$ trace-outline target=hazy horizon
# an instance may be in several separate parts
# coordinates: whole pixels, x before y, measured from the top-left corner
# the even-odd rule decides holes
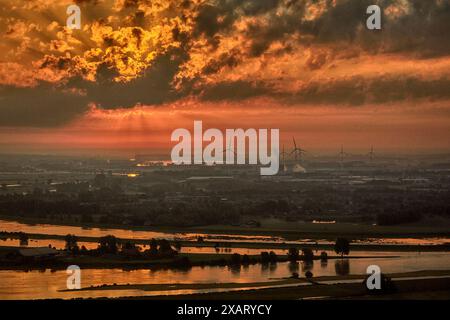
[[[0,12],[0,48],[4,54],[0,62],[0,145],[3,152],[71,152],[122,155],[171,149],[170,133],[179,127],[192,130],[193,120],[202,120],[205,128],[257,128],[280,129],[283,144],[289,146],[293,135],[306,150],[331,152],[343,145],[348,151],[369,150],[371,146],[383,152],[450,151],[450,51],[446,32],[435,32],[449,29],[448,5],[440,1],[387,1],[383,3],[382,30],[369,30],[363,26],[369,1],[268,1],[222,3],[213,1],[181,2],[175,0],[154,2],[153,6],[137,1],[79,1],[82,25],[80,30],[70,30],[66,25],[68,1],[43,0],[36,2],[3,0]]]

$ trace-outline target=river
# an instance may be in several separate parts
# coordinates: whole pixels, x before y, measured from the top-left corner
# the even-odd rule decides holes
[[[82,287],[97,286],[105,284],[167,284],[190,283],[250,283],[267,281],[269,286],[271,280],[290,276],[294,271],[302,275],[309,269],[315,276],[329,276],[355,274],[364,274],[369,265],[378,265],[384,273],[408,272],[426,270],[450,270],[450,252],[438,252],[418,253],[410,252],[401,254],[396,258],[345,259],[329,260],[326,264],[319,261],[309,264],[303,262],[293,263],[287,262],[263,265],[259,264],[236,267],[193,267],[188,270],[152,270],[144,269],[128,271],[117,269],[86,269],[81,271],[81,279]],[[60,292],[66,288],[66,281],[68,276],[65,271],[54,271],[46,269],[38,271],[0,270],[0,299],[37,299],[60,298],[66,299],[80,297],[112,297],[191,293],[210,291],[213,290],[170,290],[152,291],[130,290],[82,291]],[[392,255],[392,252],[377,252],[381,255]]]
[[[105,284],[166,284],[189,283],[242,283],[269,282],[278,278],[288,277],[294,272],[302,275],[309,270],[316,276],[329,276],[355,274],[365,274],[368,265],[378,265],[384,273],[397,273],[428,270],[450,270],[450,252],[391,252],[387,249],[383,251],[367,251],[359,250],[351,252],[349,256],[371,256],[371,258],[355,259],[342,259],[330,260],[326,263],[315,261],[311,264],[302,262],[294,263],[285,262],[265,265],[258,264],[238,267],[219,266],[211,267],[193,267],[187,270],[154,270],[144,269],[128,271],[117,269],[82,269],[82,287],[99,286]],[[0,270],[0,299],[34,299],[92,297],[112,297],[192,293],[216,291],[221,289],[197,290],[168,290],[154,291],[128,290],[84,291],[61,292],[66,286],[67,275],[65,271],[57,271],[46,269],[38,271]],[[9,232],[20,231],[30,233],[64,235],[69,233],[81,236],[100,236],[110,234],[123,238],[142,239],[148,239],[154,237],[192,237],[197,235],[191,234],[170,234],[147,231],[135,231],[120,229],[101,229],[97,228],[87,229],[79,227],[44,225],[31,225],[7,221],[0,221],[0,230]],[[182,248],[182,252],[200,253],[224,253],[259,254],[262,249],[238,248],[231,248],[221,249],[217,252],[212,248],[201,248],[188,247]],[[63,241],[54,239],[36,240],[31,239],[28,246],[46,246],[50,243],[58,247],[63,246]],[[267,237],[246,236],[254,241],[268,241]],[[16,240],[3,241],[3,245],[17,245]],[[285,250],[274,250],[278,254],[286,254]],[[96,243],[85,243],[93,248]],[[387,258],[381,256],[397,256],[394,258]]]

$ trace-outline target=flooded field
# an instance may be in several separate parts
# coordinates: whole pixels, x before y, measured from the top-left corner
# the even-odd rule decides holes
[[[450,266],[450,253],[444,252],[435,252],[431,253],[394,253],[400,257],[394,258],[339,259],[326,262],[315,261],[309,264],[304,262],[292,263],[287,262],[271,264],[258,264],[246,266],[228,267],[217,266],[213,267],[193,267],[187,270],[151,270],[145,269],[129,271],[117,269],[90,269],[82,270],[82,287],[97,286],[105,284],[155,284],[202,283],[244,283],[267,282],[270,287],[270,282],[279,278],[288,277],[295,271],[301,275],[309,270],[316,276],[325,276],[365,274],[368,266],[374,264],[380,266],[381,270],[386,273],[406,272],[426,270],[448,270]],[[65,271],[54,271],[48,269],[37,271],[0,270],[0,299],[30,299],[92,297],[110,297],[189,293],[198,292],[205,292],[205,290],[165,290],[148,292],[137,290],[82,291],[62,292],[58,291],[66,289],[67,275]],[[376,255],[393,255],[393,252],[377,252]]]
[[[108,235],[113,235],[119,238],[141,240],[148,240],[154,238],[158,239],[181,240],[196,240],[201,237],[208,241],[243,242],[241,241],[256,243],[265,242],[281,243],[292,244],[330,244],[334,242],[327,240],[298,239],[294,241],[285,239],[281,237],[276,237],[255,235],[225,234],[195,233],[181,233],[161,232],[125,229],[116,228],[112,229],[98,228],[90,228],[75,226],[68,226],[45,224],[29,224],[12,221],[0,220],[0,231],[13,232],[23,232],[27,233],[64,236],[68,234],[73,234],[80,237],[102,237]],[[399,245],[438,245],[450,243],[450,238],[445,237],[425,238],[387,238],[383,239],[375,238],[370,238],[358,240],[353,243],[354,246],[368,244]],[[58,248],[62,248],[64,244],[57,240],[36,240],[33,246],[47,246],[50,244]],[[84,243],[85,247],[89,249],[97,246],[95,244]],[[0,245],[14,245],[15,242],[2,242],[0,239]]]

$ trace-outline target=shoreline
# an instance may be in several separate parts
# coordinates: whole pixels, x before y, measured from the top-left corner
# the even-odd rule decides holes
[[[234,241],[212,240],[205,239],[204,241],[200,242],[193,240],[176,240],[182,247],[205,248],[212,248],[218,245],[219,248],[259,249],[263,250],[278,249],[286,250],[292,247],[303,248],[310,248],[314,250],[334,250],[334,244],[291,243],[262,241],[261,242],[241,241]],[[367,244],[351,243],[351,251],[389,251],[396,252],[400,251],[413,252],[443,252],[450,251],[450,244],[423,245],[417,244]],[[28,239],[39,240],[65,240],[65,235],[39,234],[31,233],[27,233]],[[144,239],[122,238],[116,237],[121,242],[129,242],[138,245],[150,245],[151,239]],[[79,236],[75,234],[78,238],[78,242],[83,242],[98,243],[101,237]],[[0,248],[1,246],[1,238],[0,240]]]
[[[84,269],[111,269],[134,270],[142,270],[149,269],[153,270],[162,269],[174,269],[185,270],[194,267],[246,265],[263,264],[260,255],[248,255],[250,261],[246,263],[241,262],[237,264],[232,262],[232,254],[211,254],[189,253],[180,253],[171,258],[139,259],[132,260],[123,258],[119,255],[114,259],[107,259],[100,257],[84,255],[60,257],[59,259],[46,262],[30,263],[25,264],[13,262],[9,263],[0,263],[0,270],[12,270],[23,271],[49,269],[56,270],[66,270],[68,264],[75,264]],[[351,260],[364,259],[385,258],[387,259],[400,257],[393,255],[384,255],[382,256],[348,256],[343,258]],[[275,261],[265,263],[284,263],[290,261],[286,255],[279,255]],[[336,260],[343,259],[341,256],[329,256],[326,260]],[[182,258],[189,258],[189,264],[179,263]],[[313,261],[321,261],[320,256],[314,256]],[[10,249],[16,247],[0,247],[0,251],[3,249]],[[302,257],[295,261],[305,261]]]
[[[141,231],[167,233],[178,233],[182,234],[189,233],[195,234],[202,233],[209,235],[253,236],[258,237],[262,236],[267,237],[281,237],[287,240],[304,238],[314,240],[333,240],[337,237],[346,237],[354,240],[370,238],[417,238],[419,239],[437,237],[446,237],[450,238],[450,231],[446,228],[434,231],[429,227],[410,227],[415,231],[405,230],[405,226],[375,226],[363,224],[354,224],[342,222],[331,225],[320,225],[309,222],[305,222],[301,224],[304,227],[317,230],[309,230],[278,229],[274,228],[268,229],[264,228],[218,225],[187,227],[145,226],[129,226],[110,224],[73,222],[66,221],[62,222],[48,219],[21,217],[0,214],[0,220],[15,222],[32,225],[39,224],[45,224],[57,226],[79,227],[82,228],[115,229],[135,231]],[[348,227],[348,230],[337,230],[339,226]],[[361,228],[370,229],[376,227],[378,230],[370,230],[360,231]]]

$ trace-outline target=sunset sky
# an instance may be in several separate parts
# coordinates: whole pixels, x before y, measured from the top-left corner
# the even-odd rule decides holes
[[[0,0],[0,153],[57,153],[132,156],[136,153],[170,154],[170,133],[180,127],[192,130],[193,120],[202,120],[205,127],[228,128],[280,128],[281,144],[291,147],[292,135],[306,149],[316,152],[337,152],[342,144],[349,150],[368,151],[371,145],[384,152],[450,152],[450,0],[225,0],[210,1],[202,0]],[[366,7],[376,3],[382,8],[382,31],[366,30]],[[73,2],[81,7],[82,30],[68,30],[66,8]]]

